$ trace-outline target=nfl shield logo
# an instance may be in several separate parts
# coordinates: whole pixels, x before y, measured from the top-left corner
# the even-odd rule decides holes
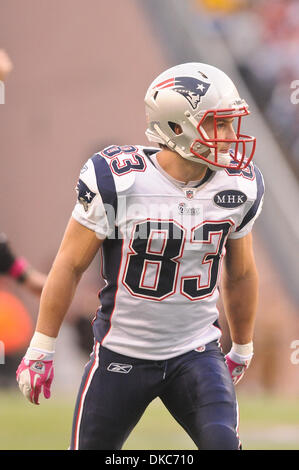
[[[187,198],[188,199],[192,199],[194,197],[195,191],[192,189],[187,189],[189,190],[185,190],[185,194]]]

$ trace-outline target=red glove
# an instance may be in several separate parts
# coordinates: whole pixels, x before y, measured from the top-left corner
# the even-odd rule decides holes
[[[16,377],[20,390],[29,401],[35,404],[39,405],[39,395],[43,390],[44,397],[48,399],[51,394],[50,389],[54,375],[53,361],[55,352],[55,343],[56,339],[35,331],[29,347],[16,372]]]
[[[225,356],[225,360],[231,376],[232,380],[235,385],[241,380],[251,361],[253,355],[253,351],[252,342],[247,345],[237,345],[234,342],[230,352]],[[248,354],[240,354],[245,352]]]
[[[22,360],[16,372],[16,377],[20,390],[28,400],[35,404],[39,405],[39,396],[43,388],[44,397],[48,399],[51,395],[50,388],[54,377],[53,358],[54,354],[29,348],[25,356]]]

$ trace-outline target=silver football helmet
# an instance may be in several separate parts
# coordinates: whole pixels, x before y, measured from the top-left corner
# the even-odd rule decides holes
[[[146,136],[150,141],[165,145],[187,159],[205,164],[213,170],[219,170],[224,168],[243,169],[249,164],[255,151],[256,141],[255,137],[241,134],[241,119],[249,114],[248,105],[239,95],[234,83],[224,72],[213,66],[201,63],[187,63],[170,68],[158,76],[148,88],[145,98],[147,125]],[[217,120],[227,118],[237,118],[237,122],[234,139],[219,139],[217,135]],[[214,136],[209,136],[202,125],[205,119],[212,115],[214,126]],[[218,148],[220,143],[224,143],[231,148],[225,152],[220,152]],[[179,134],[175,133],[175,124],[179,125],[183,131]],[[250,154],[246,155],[249,146]]]

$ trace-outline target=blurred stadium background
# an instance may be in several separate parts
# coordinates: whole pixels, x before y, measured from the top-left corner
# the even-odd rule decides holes
[[[146,87],[161,70],[181,62],[202,61],[220,67],[238,83],[253,112],[248,130],[258,138],[256,161],[265,176],[266,198],[263,212],[254,229],[256,255],[260,278],[260,296],[255,335],[255,356],[245,378],[237,387],[240,406],[240,435],[245,449],[299,449],[299,355],[293,347],[299,342],[298,236],[299,106],[294,99],[295,81],[299,79],[299,3],[294,0],[259,0],[112,0],[108,2],[101,0],[0,0],[0,47],[8,52],[14,67],[5,85],[6,101],[0,108],[1,195],[1,231],[5,231],[14,247],[43,272],[48,272],[75,202],[75,184],[83,161],[107,144],[148,144],[144,134],[145,124],[143,100]],[[96,296],[100,281],[97,258],[82,280],[58,341],[53,399],[35,408],[23,399],[14,381],[15,367],[24,352],[24,341],[6,355],[5,364],[0,364],[0,449],[66,449],[68,445],[75,396],[90,346],[89,322],[97,306]],[[194,449],[193,444],[157,400],[152,404],[126,444],[126,449]],[[38,308],[38,301],[7,277],[1,277],[0,292],[13,294],[29,313],[33,328]],[[224,351],[231,346],[221,304],[220,309]],[[15,312],[16,334],[27,340],[26,330]],[[9,306],[0,312],[2,323],[9,314]]]

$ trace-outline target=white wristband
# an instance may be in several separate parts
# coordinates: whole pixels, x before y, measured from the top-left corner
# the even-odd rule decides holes
[[[54,353],[55,352],[55,348],[56,338],[50,337],[42,333],[36,331],[31,339],[30,346],[28,347],[41,350],[46,351],[50,353]]]
[[[233,342],[231,350],[229,354],[231,359],[236,362],[241,364],[251,360],[253,355],[253,342],[241,345]]]

